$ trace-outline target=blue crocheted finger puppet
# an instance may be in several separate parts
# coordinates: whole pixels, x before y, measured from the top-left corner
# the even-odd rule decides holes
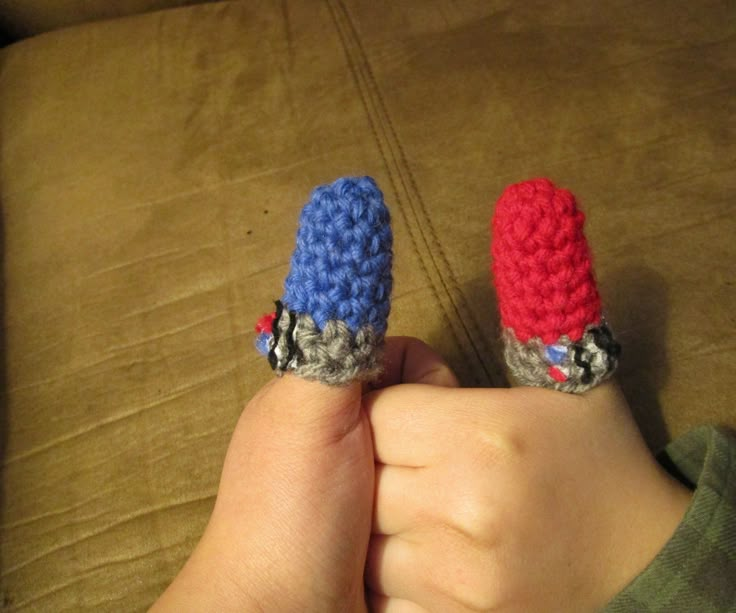
[[[271,367],[279,375],[289,372],[304,378],[332,385],[343,385],[355,380],[371,380],[379,374],[381,353],[390,309],[392,250],[392,236],[389,213],[381,192],[371,177],[346,177],[316,188],[301,213],[294,252],[282,299],[276,302],[276,311],[262,317],[256,325],[258,350],[268,357]]]

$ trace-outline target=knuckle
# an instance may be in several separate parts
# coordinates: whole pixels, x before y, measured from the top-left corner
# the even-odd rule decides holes
[[[489,545],[495,542],[500,532],[502,522],[500,517],[498,507],[483,486],[472,488],[462,496],[458,497],[453,509],[452,522],[458,530],[484,545]]]
[[[477,431],[472,449],[477,462],[485,468],[519,462],[528,453],[528,446],[526,442],[526,438],[521,431],[512,426],[507,426],[502,430],[498,428],[482,428]]]
[[[464,573],[456,579],[448,589],[447,595],[453,600],[458,603],[464,608],[473,611],[493,611],[497,609],[498,603],[498,598],[492,587],[486,577],[477,572],[473,572],[469,574]]]
[[[477,535],[472,535],[449,524],[443,523],[432,528],[431,553],[431,562],[423,565],[421,571],[421,588],[427,593],[433,593],[453,603],[452,610],[475,611],[499,611],[505,599],[503,584],[508,578],[508,571],[501,562],[498,547],[481,542]],[[490,520],[495,527],[499,524],[484,509],[482,521]]]

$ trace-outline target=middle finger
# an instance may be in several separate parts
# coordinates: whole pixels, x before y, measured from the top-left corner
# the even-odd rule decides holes
[[[433,511],[438,506],[434,504],[434,496],[427,482],[430,469],[376,464],[375,471],[375,487],[373,523],[372,530],[373,534],[392,535],[408,532],[424,523],[430,522]]]

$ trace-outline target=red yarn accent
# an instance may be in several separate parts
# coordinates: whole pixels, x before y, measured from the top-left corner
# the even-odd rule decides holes
[[[272,326],[274,321],[276,317],[276,313],[275,312],[271,313],[265,314],[257,321],[255,328],[256,333],[261,333],[272,334]]]
[[[560,370],[554,366],[550,366],[548,370],[550,377],[556,381],[561,383],[567,381],[567,376]]]
[[[580,340],[587,325],[599,323],[601,318],[601,301],[594,281],[590,252],[583,232],[584,214],[577,208],[574,196],[569,191],[557,188],[547,179],[536,179],[508,186],[497,202],[492,222],[492,268],[503,327],[512,328],[517,339],[524,343],[533,337],[540,337],[545,344],[555,343],[562,335],[568,335],[573,342]]]

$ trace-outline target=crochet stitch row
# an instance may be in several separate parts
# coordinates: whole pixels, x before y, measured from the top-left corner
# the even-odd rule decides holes
[[[273,339],[268,355],[273,370],[279,375],[289,372],[306,379],[317,380],[330,385],[344,385],[356,380],[372,380],[379,374],[381,369],[381,351],[382,337],[377,334],[371,325],[363,325],[355,333],[341,320],[330,320],[321,329],[309,315],[286,310],[277,301],[277,313],[273,327]]]
[[[520,342],[510,328],[502,331],[505,361],[517,383],[522,385],[543,386],[565,392],[580,393],[598,385],[610,377],[617,367],[620,348],[614,340],[608,326],[604,323],[588,326],[580,339],[574,343],[566,334],[559,338],[555,344],[547,345],[538,337],[531,338],[525,343]]]

